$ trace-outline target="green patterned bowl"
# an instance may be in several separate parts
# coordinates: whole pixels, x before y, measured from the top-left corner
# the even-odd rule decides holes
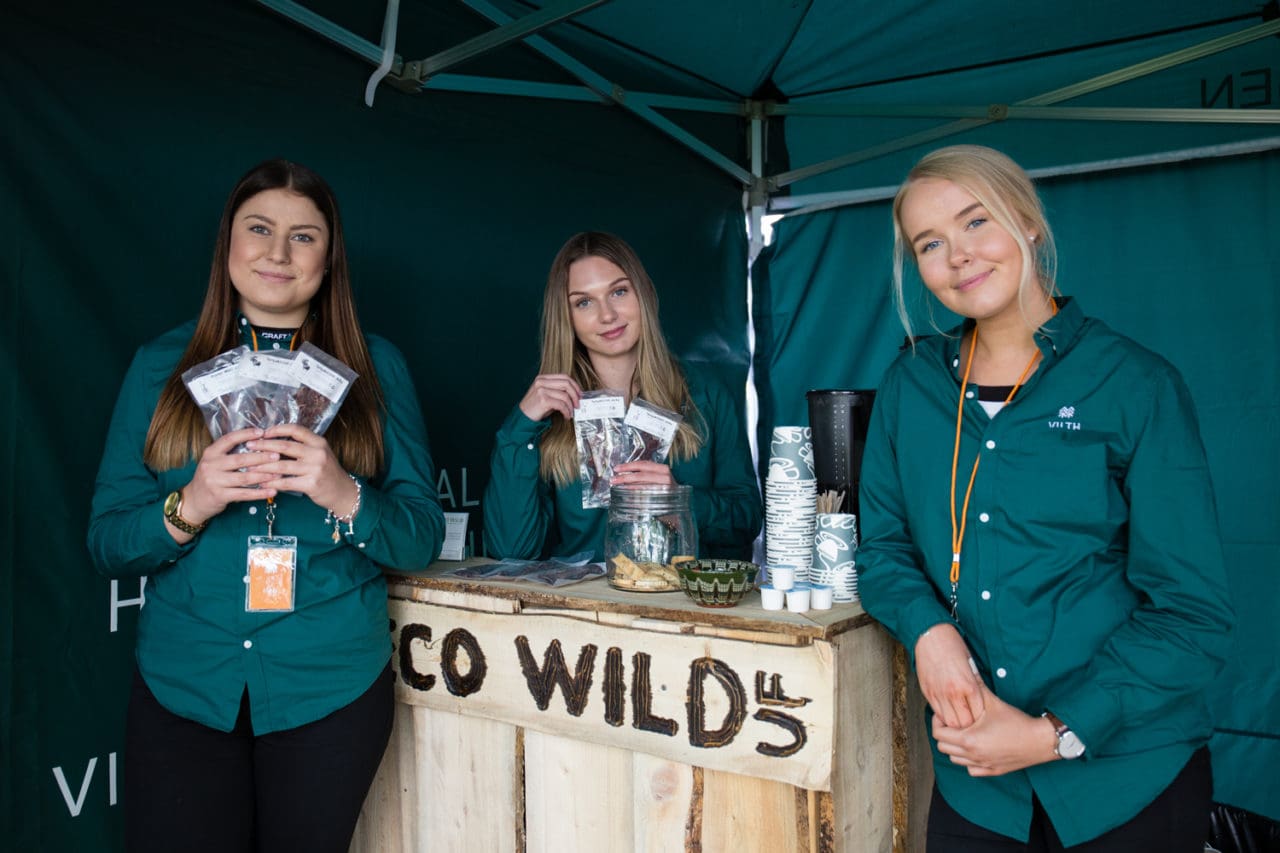
[[[737,605],[748,591],[754,588],[759,569],[757,565],[748,561],[728,559],[700,559],[679,563],[676,567],[683,591],[697,604],[704,607],[729,607]]]

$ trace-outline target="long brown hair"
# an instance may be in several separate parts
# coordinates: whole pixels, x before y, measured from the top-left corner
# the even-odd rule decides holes
[[[249,199],[266,190],[283,189],[308,197],[325,218],[330,233],[326,275],[311,302],[309,315],[296,334],[344,362],[359,375],[325,437],[345,469],[365,477],[375,476],[382,468],[384,449],[382,431],[384,398],[354,306],[342,226],[336,196],[321,176],[304,166],[278,158],[257,165],[239,180],[228,197],[222,213],[204,302],[191,340],[163,388],[148,431],[143,458],[153,470],[177,469],[197,457],[213,441],[200,413],[180,378],[187,369],[239,345],[241,332],[235,321],[240,300],[231,280],[228,267],[232,224],[237,211]]]
[[[549,272],[543,300],[540,373],[570,374],[584,390],[600,390],[602,384],[592,365],[588,351],[575,336],[571,319],[568,294],[569,266],[585,257],[600,257],[618,265],[630,282],[640,305],[640,329],[638,358],[632,388],[622,389],[660,407],[683,414],[683,419],[671,446],[670,460],[686,460],[696,455],[703,442],[701,416],[691,398],[685,376],[671,352],[658,322],[658,299],[655,288],[634,250],[622,238],[603,232],[582,232],[571,237],[557,253]],[[551,426],[540,442],[540,470],[543,478],[563,486],[578,479],[578,458],[573,424],[558,413],[553,413]]]

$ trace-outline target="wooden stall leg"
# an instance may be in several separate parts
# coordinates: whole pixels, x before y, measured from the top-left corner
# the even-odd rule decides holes
[[[900,644],[894,643],[893,666],[894,703],[893,708],[893,775],[894,853],[925,853],[928,810],[933,782],[931,749],[924,721],[925,702],[906,652]]]
[[[893,776],[893,700],[892,639],[879,624],[870,624],[835,637],[837,668],[835,690],[837,697],[832,780],[835,849],[841,853],[889,853],[894,850]]]

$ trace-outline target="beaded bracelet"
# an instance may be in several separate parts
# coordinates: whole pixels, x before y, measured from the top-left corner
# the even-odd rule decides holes
[[[349,478],[356,484],[357,494],[350,510],[346,515],[336,516],[332,510],[327,510],[325,524],[333,526],[332,540],[336,543],[340,541],[341,536],[340,525],[345,523],[347,527],[346,535],[354,537],[354,519],[360,510],[362,498],[362,482],[353,474],[348,473]]]

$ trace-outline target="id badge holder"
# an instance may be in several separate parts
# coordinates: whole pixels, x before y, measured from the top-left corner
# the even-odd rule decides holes
[[[293,536],[266,536],[257,535],[248,537],[247,569],[245,577],[246,591],[245,612],[288,612],[294,610],[294,593],[297,558],[297,538]]]

